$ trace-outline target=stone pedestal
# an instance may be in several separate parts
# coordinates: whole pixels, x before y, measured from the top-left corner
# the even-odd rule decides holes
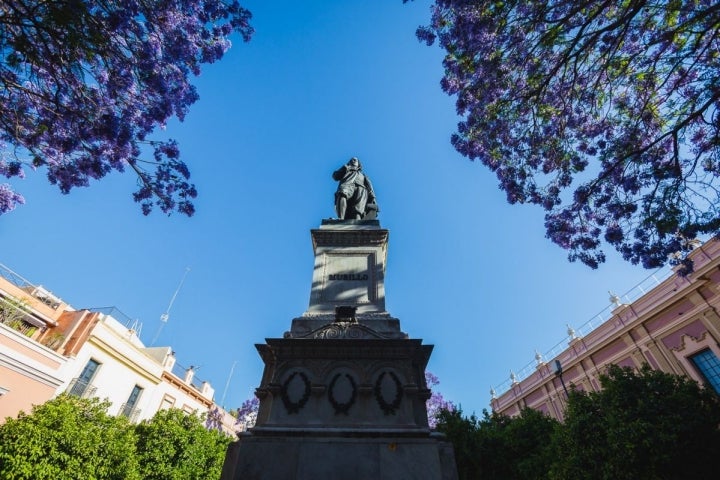
[[[266,343],[256,345],[265,365],[261,383],[256,392],[260,404],[256,425],[229,446],[221,480],[260,479],[321,479],[348,480],[457,479],[452,446],[428,428],[425,402],[431,396],[423,375],[433,347],[400,331],[400,322],[385,311],[384,275],[387,251],[388,231],[380,228],[378,221],[345,221],[327,220],[312,233],[315,262],[309,308],[302,316],[293,320],[289,331],[281,338],[266,339]]]

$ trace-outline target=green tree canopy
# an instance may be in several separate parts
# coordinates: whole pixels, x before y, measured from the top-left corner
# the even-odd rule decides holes
[[[17,419],[8,418],[0,428],[0,478],[7,480],[127,480],[140,479],[135,451],[135,433],[125,417],[114,417],[107,414],[109,403],[94,399],[84,399],[64,394],[39,406],[34,407],[31,414],[21,412]]]
[[[189,415],[178,409],[160,410],[151,420],[138,424],[136,430],[138,439],[137,446],[141,477],[145,480],[194,480],[215,479],[220,477],[226,449],[231,439],[218,431],[206,428],[198,415]]]
[[[702,387],[689,378],[652,370],[647,365],[639,370],[610,366],[605,375],[600,376],[602,391],[588,393],[576,391],[570,392],[564,422],[560,423],[535,410],[525,409],[515,418],[485,411],[481,420],[475,416],[463,417],[461,410],[440,412],[438,428],[453,444],[460,479],[507,480],[522,479],[543,480],[667,480],[716,478],[720,467],[720,397],[713,391]]]
[[[178,409],[162,410],[151,419],[134,426],[123,416],[114,417],[107,414],[110,402],[63,395],[33,408],[32,414],[20,413],[17,419],[8,418],[0,428],[0,479],[7,480],[201,480],[219,478],[227,446],[231,439],[218,431],[205,428],[199,415],[189,415]]]
[[[523,410],[519,416],[514,418],[484,411],[481,420],[474,415],[465,418],[459,409],[454,411],[443,410],[438,417],[438,431],[442,431],[453,444],[460,479],[540,480],[546,478],[553,460],[552,439],[555,431],[559,425],[557,421],[539,412],[529,409]]]
[[[606,375],[601,376],[602,391],[587,393],[574,391],[570,395],[563,427],[556,438],[559,455],[552,471],[553,478],[632,480],[649,479],[714,478],[720,470],[720,430],[720,399],[715,392],[703,388],[689,378],[652,370],[647,365],[639,371],[610,365]]]

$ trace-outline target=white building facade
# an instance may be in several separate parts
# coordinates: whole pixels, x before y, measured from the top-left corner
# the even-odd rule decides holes
[[[30,412],[33,405],[40,404],[64,392],[83,397],[96,397],[110,401],[109,414],[124,415],[134,422],[150,419],[161,409],[178,408],[190,414],[203,414],[220,408],[213,402],[214,390],[211,385],[198,379],[192,367],[184,368],[179,365],[170,347],[146,347],[141,341],[132,323],[118,310],[76,310],[43,288],[36,286],[0,263],[0,425],[8,417],[16,417],[21,411]],[[222,409],[222,430],[229,434],[235,433],[232,418]]]

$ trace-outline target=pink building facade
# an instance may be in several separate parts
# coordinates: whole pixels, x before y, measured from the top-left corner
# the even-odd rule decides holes
[[[696,270],[690,276],[683,277],[674,272],[651,290],[629,304],[617,302],[609,319],[585,335],[576,337],[571,329],[567,348],[552,359],[537,358],[537,364],[533,372],[521,380],[513,378],[510,387],[499,395],[492,392],[491,406],[494,412],[514,416],[526,407],[541,411],[561,421],[566,404],[566,389],[575,388],[584,391],[597,391],[600,387],[598,378],[608,364],[639,368],[645,363],[657,370],[687,376],[720,393],[720,264],[720,241],[712,240],[695,249],[691,255]]]
[[[67,358],[55,350],[59,345],[58,338],[49,332],[57,327],[59,318],[68,306],[43,287],[32,285],[10,270],[0,264],[0,424],[6,416],[16,416],[19,411],[29,411],[34,404],[41,403],[53,397],[63,383],[61,371],[67,362]]]

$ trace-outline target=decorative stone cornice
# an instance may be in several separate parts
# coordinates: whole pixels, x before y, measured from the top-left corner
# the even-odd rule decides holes
[[[387,312],[363,312],[355,314],[355,318],[359,321],[368,320],[370,321],[375,320],[388,320],[397,321],[397,317],[393,317]],[[335,320],[335,314],[325,313],[304,312],[302,316],[294,318],[293,320],[303,320],[307,319],[316,320],[325,320],[329,323]]]
[[[323,247],[372,246],[383,246],[387,244],[388,238],[388,230],[384,229],[362,230],[336,230],[314,229],[311,230],[314,248]]]
[[[418,339],[392,339],[375,337],[377,338],[354,339],[340,338],[302,338],[286,339],[270,338],[266,339],[267,344],[255,344],[262,358],[273,363],[293,359],[322,359],[331,358],[379,360],[388,359],[413,358],[419,364],[426,363],[432,351],[433,345],[422,345],[422,341]]]

